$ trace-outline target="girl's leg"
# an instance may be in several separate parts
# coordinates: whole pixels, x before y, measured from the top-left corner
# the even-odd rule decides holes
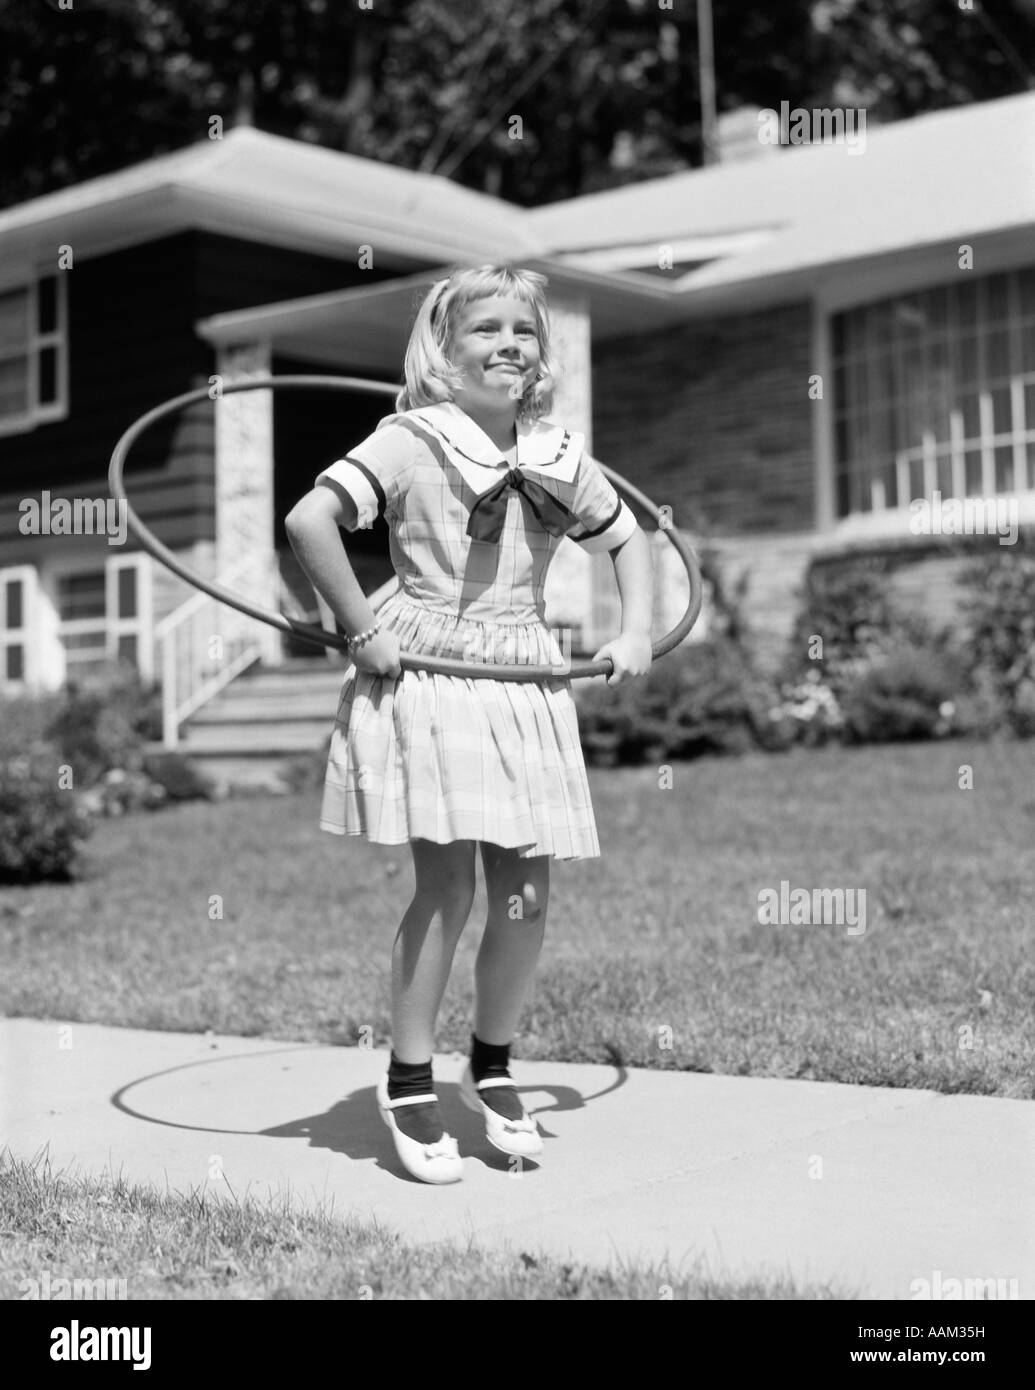
[[[435,1021],[447,983],[457,943],[470,914],[475,892],[475,841],[457,841],[443,846],[423,839],[411,840],[416,882],[414,897],[404,916],[392,950],[392,980],[393,1053],[400,1062],[414,1064],[429,1061],[432,1053]]]
[[[537,964],[543,940],[548,903],[550,857],[546,855],[522,859],[515,850],[483,843],[481,849],[488,901],[488,910],[485,931],[475,964],[476,1003],[474,1036],[483,1044],[501,1047],[510,1043]]]
[[[389,1100],[433,1093],[431,1062],[435,1022],[452,964],[455,949],[473,904],[475,881],[474,841],[459,841],[444,845],[420,839],[411,841],[416,880],[414,897],[403,918],[392,951],[392,1011],[393,1045],[387,1082]],[[395,1125],[405,1136],[421,1144],[435,1144],[446,1132],[437,1103],[416,1103],[393,1110]]]

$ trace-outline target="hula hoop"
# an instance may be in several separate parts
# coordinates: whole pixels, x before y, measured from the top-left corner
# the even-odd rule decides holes
[[[129,449],[150,426],[190,405],[211,399],[207,385],[167,400],[139,417],[121,436],[112,452],[108,475],[110,495],[125,504],[128,526],[144,549],[168,569],[200,591],[250,617],[315,644],[347,652],[345,639],[316,626],[258,606],[191,571],[165,546],[136,515],[124,490],[123,471]],[[516,665],[462,662],[446,658],[400,653],[401,668],[466,678],[512,681],[536,681],[559,678],[576,679],[613,673],[611,660],[565,662],[560,665]],[[700,613],[703,589],[696,558],[686,540],[663,520],[659,508],[612,469],[600,464],[602,471],[618,490],[637,503],[655,520],[682,559],[691,585],[688,608],[676,626],[652,645],[654,658],[668,653],[686,637]],[[288,375],[277,377],[262,377],[221,386],[221,396],[239,392],[286,387],[365,392],[395,396],[399,389],[396,385],[357,378],[310,375]]]

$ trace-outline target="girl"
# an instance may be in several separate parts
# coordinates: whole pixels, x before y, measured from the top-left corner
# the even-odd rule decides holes
[[[374,433],[327,469],[285,519],[289,538],[302,567],[346,631],[353,664],[345,678],[327,768],[320,827],[384,844],[411,843],[416,888],[395,940],[392,957],[392,1047],[389,1070],[378,1086],[378,1103],[406,1171],[426,1182],[447,1183],[463,1177],[456,1141],[445,1132],[431,1078],[434,1026],[457,944],[474,902],[476,845],[480,846],[489,912],[475,967],[476,1001],[471,1055],[460,1093],[485,1120],[487,1139],[505,1153],[532,1157],[543,1149],[537,1127],[524,1110],[509,1072],[509,1048],[543,942],[551,861],[600,855],[570,684],[560,676],[538,683],[495,682],[400,670],[399,651],[481,662],[557,665],[564,659],[544,620],[543,588],[548,565],[565,533],[589,550],[610,551],[622,599],[622,634],[596,651],[613,662],[612,684],[646,673],[651,665],[652,567],[647,539],[576,433],[545,421],[553,390],[544,276],[503,266],[458,269],[434,285],[418,312],[405,357],[405,385]],[[338,530],[370,526],[376,514],[385,516],[399,588],[375,616],[343,551]]]

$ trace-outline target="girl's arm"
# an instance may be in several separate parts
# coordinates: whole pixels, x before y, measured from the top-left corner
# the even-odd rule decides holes
[[[622,611],[621,632],[619,637],[601,647],[594,655],[593,661],[608,655],[615,669],[608,679],[608,685],[617,685],[625,677],[647,674],[652,664],[651,634],[653,601],[653,569],[649,542],[645,533],[639,527],[621,546],[610,552],[621,598]]]
[[[358,581],[341,541],[338,525],[354,522],[355,504],[345,491],[327,486],[317,486],[302,498],[284,519],[289,541],[302,569],[314,587],[324,598],[341,626],[352,636],[374,627],[376,616]],[[401,673],[398,638],[390,632],[381,632],[350,655],[357,667],[372,674],[397,676]]]

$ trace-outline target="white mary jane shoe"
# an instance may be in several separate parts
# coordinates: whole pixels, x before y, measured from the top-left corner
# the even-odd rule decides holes
[[[387,1076],[383,1076],[377,1086],[377,1100],[383,1120],[392,1133],[397,1154],[404,1168],[413,1176],[424,1182],[432,1184],[450,1184],[463,1178],[463,1162],[458,1150],[457,1141],[447,1133],[435,1144],[424,1144],[409,1137],[397,1127],[392,1111],[401,1107],[419,1103],[435,1103],[438,1097],[432,1093],[392,1100],[389,1096]]]
[[[467,1106],[483,1116],[486,1128],[486,1138],[497,1149],[509,1155],[524,1157],[533,1157],[543,1153],[543,1142],[536,1123],[523,1109],[522,1119],[510,1120],[494,1111],[482,1101],[479,1093],[489,1088],[503,1086],[514,1086],[513,1080],[505,1078],[492,1078],[475,1083],[469,1062],[461,1079],[460,1087],[461,1097]]]

